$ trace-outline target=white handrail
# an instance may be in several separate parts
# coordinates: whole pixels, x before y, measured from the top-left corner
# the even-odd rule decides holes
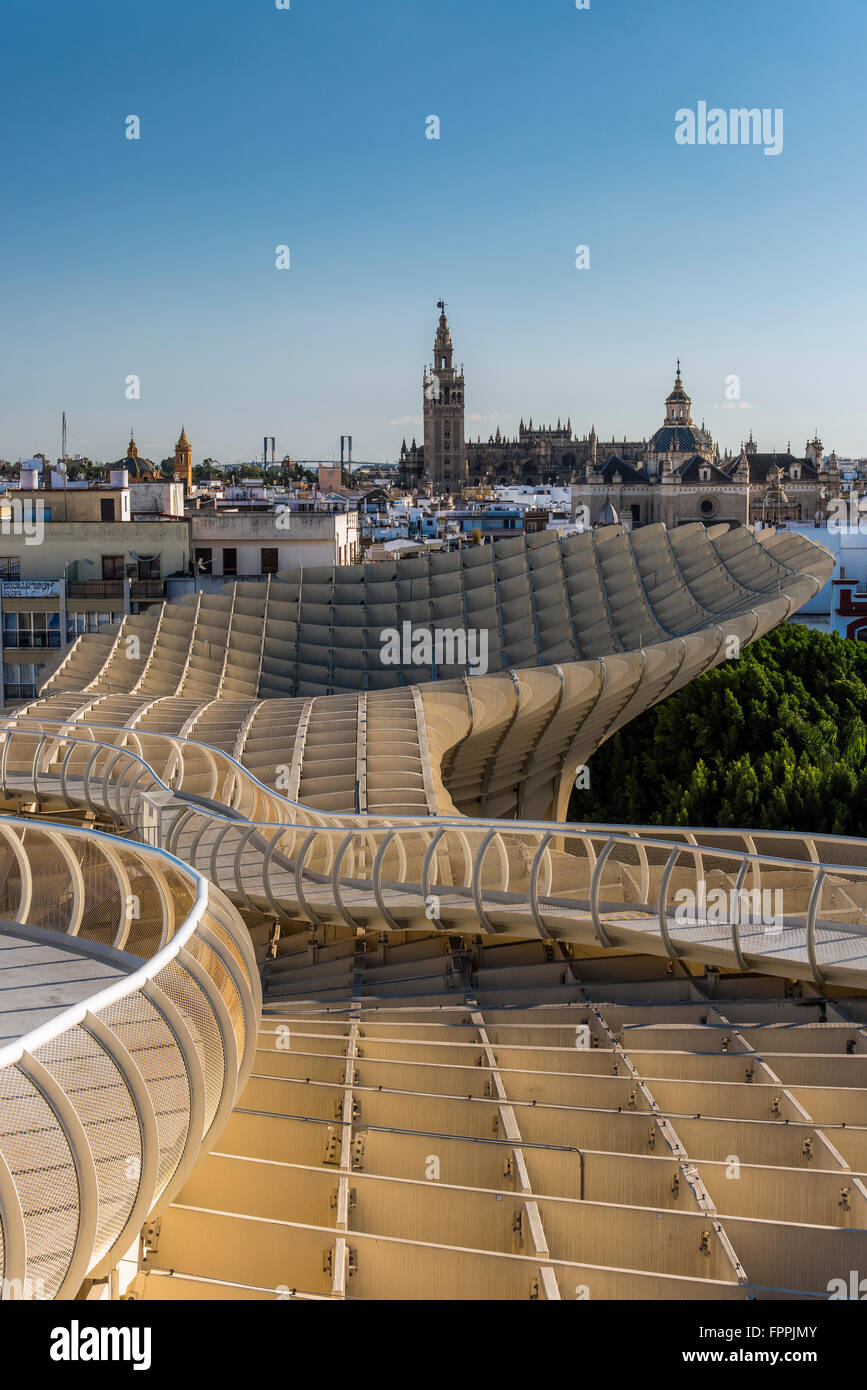
[[[141,846],[136,842],[135,848],[128,846],[128,852],[147,858],[158,858],[196,885],[196,896],[192,909],[168,942],[138,969],[66,1009],[12,1042],[0,1047],[0,1069],[16,1063],[25,1052],[32,1052],[83,1021],[88,1013],[95,1013],[128,996],[146,984],[179,954],[199,926],[208,903],[208,884],[206,879],[189,866],[158,848]],[[117,853],[117,838],[96,831],[74,827],[52,828],[52,833],[99,839],[109,845]],[[4,825],[19,825],[32,831],[34,823],[24,818],[3,817]],[[76,937],[79,947],[87,938]],[[46,936],[46,944],[52,944],[51,939]],[[34,934],[41,930],[34,927]]]

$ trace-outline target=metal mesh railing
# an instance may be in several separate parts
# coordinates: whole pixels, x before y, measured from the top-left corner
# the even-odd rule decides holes
[[[4,1034],[13,1039],[0,1046],[0,1284],[6,1297],[73,1297],[87,1274],[98,1273],[128,1249],[147,1216],[169,1202],[206,1143],[212,1143],[252,1065],[260,988],[245,926],[220,891],[162,851],[81,828],[40,826],[19,817],[0,821],[0,848],[7,868],[0,933],[9,949],[24,949],[35,981],[25,1012],[6,1005]]]
[[[482,930],[486,933],[584,941],[813,980],[817,984],[867,981],[867,842],[774,832],[557,825],[463,817],[406,817],[320,813],[273,794],[226,754],[202,748],[212,783],[230,791],[231,804],[201,803],[186,777],[199,784],[197,744],[168,734],[135,735],[157,766],[123,745],[130,730],[100,730],[117,743],[95,744],[95,728],[80,738],[77,731],[20,728],[11,720],[0,732],[0,777],[7,788],[20,776],[44,799],[62,795],[71,806],[80,798],[107,813],[124,809],[115,786],[145,786],[162,796],[157,831],[163,846],[224,890],[243,909],[294,921],[392,929]],[[100,892],[109,918],[117,890],[106,877]],[[89,759],[77,791],[67,768],[80,762],[84,751]],[[240,805],[277,811],[263,819],[243,816]],[[136,802],[130,797],[123,812],[136,834]],[[51,912],[59,910],[52,890]]]

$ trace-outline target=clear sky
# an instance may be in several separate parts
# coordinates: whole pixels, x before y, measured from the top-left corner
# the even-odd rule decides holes
[[[679,354],[694,408],[724,449],[753,431],[760,449],[802,448],[815,427],[840,456],[866,455],[864,283],[867,7],[862,0],[595,0],[583,11],[570,0],[298,0],[282,11],[271,0],[5,0],[2,45],[0,458],[59,453],[61,409],[69,414],[69,451],[108,461],[123,455],[131,426],[144,456],[168,456],[183,424],[199,459],[250,460],[274,434],[278,457],[330,458],[341,433],[353,434],[355,458],[395,459],[402,436],[420,435],[422,370],[430,359],[439,297],[445,297],[458,361],[465,363],[468,436],[571,416],[576,432],[641,439],[659,425]],[[707,106],[784,109],[784,149],[777,157],[758,147],[676,144],[675,111]],[[291,269],[275,269],[275,247],[289,245]],[[575,269],[576,245],[590,246],[590,269]],[[140,376],[141,400],[126,399],[125,379]],[[127,116],[140,117],[141,139],[125,138]],[[727,377],[739,377],[741,401],[726,400]],[[427,116],[440,117],[440,140],[426,139]]]

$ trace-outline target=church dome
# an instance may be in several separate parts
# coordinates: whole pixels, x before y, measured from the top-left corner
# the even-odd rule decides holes
[[[131,436],[126,457],[109,466],[117,470],[126,470],[131,481],[151,481],[160,478],[160,466],[148,459],[140,457],[133,437]]]
[[[712,441],[705,430],[694,425],[691,416],[691,399],[684,387],[681,373],[680,360],[678,358],[675,384],[665,401],[665,420],[663,426],[654,433],[650,442],[650,452],[655,454],[680,453],[688,455],[712,453]]]
[[[678,377],[678,383],[675,388],[666,398],[666,404],[683,402],[691,404],[691,399],[687,394],[683,388]]]
[[[668,425],[668,423],[656,431],[650,442],[650,453],[679,452],[691,454],[701,452],[708,447],[708,441],[701,429],[691,424]]]
[[[595,526],[598,527],[603,526],[618,525],[620,521],[620,516],[608,497],[600,509],[596,519]]]

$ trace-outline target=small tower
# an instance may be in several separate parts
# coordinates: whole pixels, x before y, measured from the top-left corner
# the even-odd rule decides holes
[[[192,474],[192,451],[184,430],[183,426],[181,434],[175,447],[174,476],[175,481],[184,483],[188,493],[192,490],[193,483]]]
[[[823,465],[823,446],[822,442],[819,438],[817,429],[813,439],[807,443],[805,450],[805,456],[810,463],[812,463],[817,471],[822,471]]]
[[[691,399],[684,390],[681,374],[680,361],[678,357],[675,385],[673,390],[666,399],[666,406],[665,425],[691,425]]]

